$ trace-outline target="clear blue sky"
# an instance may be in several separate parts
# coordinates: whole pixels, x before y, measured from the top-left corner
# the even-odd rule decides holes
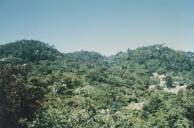
[[[190,51],[194,51],[194,0],[0,0],[0,44],[11,42],[22,39],[33,39],[42,41],[50,44],[54,44],[56,48],[63,52],[68,52],[80,50],[98,51],[99,52],[107,55],[114,54],[119,51],[124,51],[128,48],[132,49],[144,45],[148,45],[161,43],[165,43],[169,46],[176,49]]]

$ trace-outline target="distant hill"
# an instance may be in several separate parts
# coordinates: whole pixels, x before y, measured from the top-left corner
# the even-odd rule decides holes
[[[26,62],[34,62],[40,60],[53,60],[63,55],[53,47],[48,45],[48,44],[38,41],[32,40],[19,40],[21,41],[12,42],[14,43],[9,43],[4,45],[0,45],[0,58],[9,58],[14,57],[22,59]]]
[[[79,51],[79,52],[68,53],[64,54],[64,58],[70,61],[74,61],[85,62],[93,62],[97,63],[104,60],[106,57],[101,55],[102,54],[100,54],[96,52],[83,51]]]
[[[134,50],[128,50],[127,52],[123,53],[119,53],[112,57],[114,62],[118,62],[119,63],[121,61],[125,62],[126,64],[131,62],[136,63],[142,65],[144,65],[146,69],[150,72],[159,71],[157,70],[169,71],[173,71],[177,72],[182,71],[189,71],[191,70],[193,66],[193,62],[190,57],[194,55],[191,53],[187,54],[186,52],[180,51],[176,51],[163,45],[164,44],[160,44],[158,45],[154,45],[145,47],[141,47]]]

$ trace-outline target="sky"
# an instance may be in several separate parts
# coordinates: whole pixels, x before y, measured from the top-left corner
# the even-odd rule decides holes
[[[168,46],[177,50],[194,51],[194,0],[0,0],[0,44],[4,44],[9,42],[13,42],[17,40],[26,39],[40,40],[40,41],[54,45],[60,51],[66,53],[80,50],[97,51],[104,55],[111,55],[121,51],[127,50],[128,48],[133,49],[142,46],[164,43]]]

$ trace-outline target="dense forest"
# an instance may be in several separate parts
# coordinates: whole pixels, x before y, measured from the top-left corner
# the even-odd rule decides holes
[[[118,54],[107,57],[95,52],[82,51],[64,54],[58,51],[55,47],[39,41],[31,40],[22,40],[0,46],[0,128],[194,128],[194,53],[174,50],[162,44],[155,45],[137,48],[133,50],[129,49],[125,52],[119,52]]]

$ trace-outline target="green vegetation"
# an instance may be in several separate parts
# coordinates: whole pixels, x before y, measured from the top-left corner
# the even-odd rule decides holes
[[[5,128],[99,128],[183,128],[190,128],[194,127],[194,60],[193,53],[189,53],[180,51],[176,51],[167,47],[162,44],[138,48],[134,50],[130,50],[108,57],[98,54],[100,53],[83,51],[64,54],[57,51],[54,47],[38,41],[30,40],[24,40],[0,46],[0,127]],[[182,88],[178,92],[176,87]]]

